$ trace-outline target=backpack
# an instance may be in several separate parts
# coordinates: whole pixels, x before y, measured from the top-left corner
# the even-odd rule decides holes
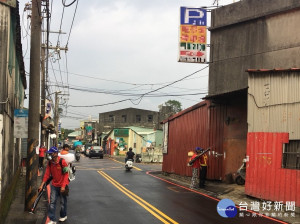
[[[72,165],[68,164],[68,170],[69,178],[68,176],[69,181],[71,181],[75,180],[75,175],[76,169],[74,165]],[[61,167],[62,173],[63,175],[63,169],[62,162],[63,158],[60,158],[59,163]],[[51,166],[51,162],[49,160],[48,164],[50,168]]]

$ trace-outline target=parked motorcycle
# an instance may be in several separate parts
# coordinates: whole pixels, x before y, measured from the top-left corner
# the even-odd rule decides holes
[[[80,160],[80,152],[77,151],[75,154],[75,158],[77,162],[78,161]]]
[[[141,154],[137,154],[135,160],[136,163],[140,163],[142,161]]]
[[[235,180],[236,184],[240,185],[244,185],[245,184],[246,170],[246,161],[247,161],[245,157],[243,160],[243,164],[241,166],[237,171],[237,174]]]
[[[132,159],[128,159],[125,164],[125,167],[126,171],[130,171],[133,167],[133,160]]]

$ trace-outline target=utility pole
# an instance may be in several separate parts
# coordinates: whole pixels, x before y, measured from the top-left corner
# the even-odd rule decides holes
[[[41,51],[42,58],[41,59],[41,116],[43,120],[45,116],[46,98],[46,92],[45,87],[46,89],[45,81],[46,83],[46,78],[45,59],[45,48],[42,48]],[[46,132],[41,123],[41,136],[40,145],[44,145],[46,146],[45,142],[46,138]]]
[[[48,74],[48,57],[49,51],[48,53],[49,37],[49,33],[50,25],[49,21],[50,17],[49,4],[49,0],[47,0],[45,1],[46,5],[46,23],[47,27],[46,31],[46,49],[44,48],[41,49],[42,54],[41,67],[41,92],[41,116],[43,120],[45,118],[46,102],[46,78],[47,78],[46,74]],[[43,127],[43,123],[41,121],[41,136],[40,145],[42,145],[46,146],[46,131]],[[45,55],[47,55],[47,61],[45,56]]]
[[[28,139],[27,152],[26,169],[25,204],[25,211],[30,211],[31,207],[33,204],[37,194],[37,183],[38,161],[36,152],[36,148],[39,144],[39,133],[40,111],[40,52],[41,34],[41,0],[32,0],[31,35],[30,63],[29,103],[28,128]]]
[[[58,94],[61,93],[60,90],[59,92],[55,92],[55,133],[56,135],[55,146],[58,146],[58,130],[59,114],[59,101]]]

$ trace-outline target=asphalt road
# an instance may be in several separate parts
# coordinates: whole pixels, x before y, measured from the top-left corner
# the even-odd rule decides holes
[[[77,169],[76,174],[76,180],[70,184],[70,193],[68,199],[68,220],[64,223],[73,224],[97,224],[101,223],[118,224],[136,223],[140,224],[169,223],[184,223],[188,224],[211,223],[261,223],[265,224],[270,223],[280,223],[263,217],[252,217],[253,213],[245,213],[245,217],[224,218],[219,215],[216,208],[219,200],[213,199],[179,186],[171,184],[156,178],[148,174],[147,171],[156,171],[161,170],[161,165],[157,165],[133,164],[138,168],[131,171],[125,171],[123,163],[107,158],[102,159],[81,157],[80,161],[75,163]]]

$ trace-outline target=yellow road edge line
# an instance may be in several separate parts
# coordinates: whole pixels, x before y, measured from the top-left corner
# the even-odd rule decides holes
[[[123,186],[107,174],[106,173],[102,171],[98,171],[102,176],[102,174],[104,175],[108,178],[113,182],[123,189],[123,190],[127,192],[138,199],[139,200],[141,201],[149,207],[158,213],[166,219],[173,223],[174,224],[178,224],[178,222],[177,222],[159,210],[150,204],[146,201],[141,198],[137,195],[132,192]]]
[[[125,163],[118,161],[114,159],[110,159],[121,164],[124,164],[125,166]],[[133,168],[139,171],[141,171],[143,170],[137,167],[133,166]]]
[[[106,177],[102,171],[99,171],[97,172],[112,184],[118,189],[130,198],[141,206],[162,222],[166,224],[171,224],[165,220],[149,208],[147,207],[128,193],[124,190],[121,188],[107,177]]]

